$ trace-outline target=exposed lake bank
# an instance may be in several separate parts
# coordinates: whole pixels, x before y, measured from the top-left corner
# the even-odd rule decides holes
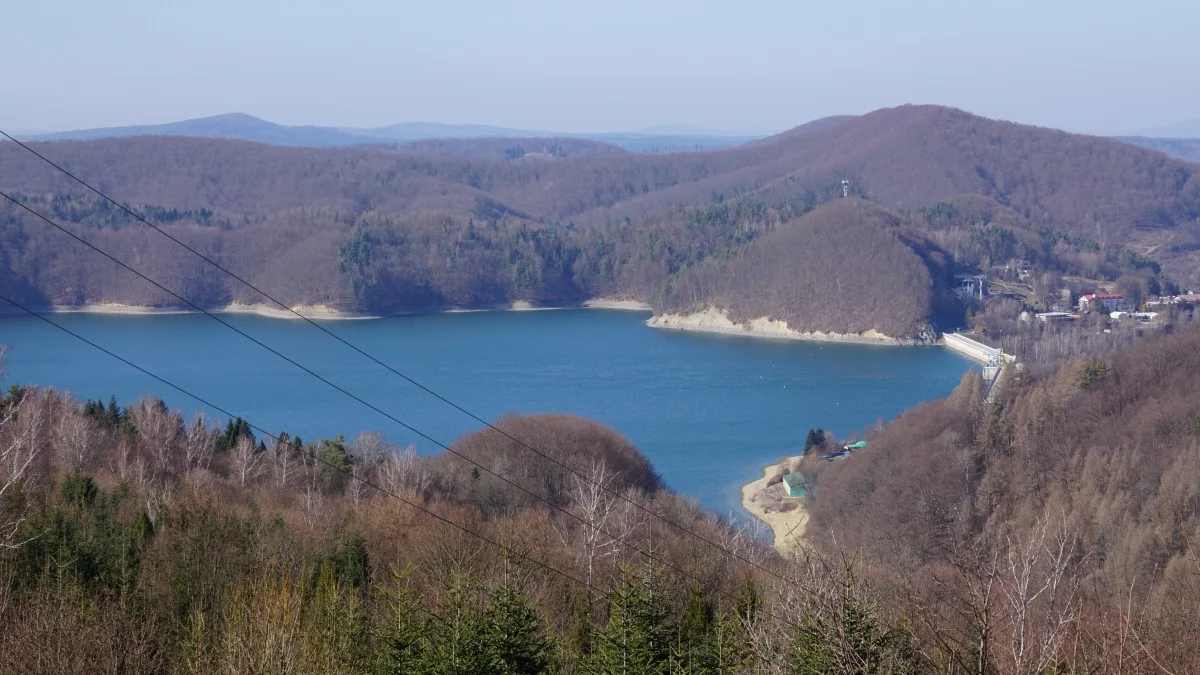
[[[794,461],[798,461],[800,457],[790,457],[779,463],[764,467],[762,477],[743,486],[741,490],[742,506],[750,514],[770,527],[773,533],[774,547],[782,554],[787,554],[801,544],[808,521],[808,514],[803,505],[801,498],[788,497],[781,482],[770,484],[772,478],[787,470]]]
[[[646,322],[649,327],[665,329],[725,334],[768,338],[858,344],[889,345],[901,344],[902,340],[871,330],[856,334],[848,334],[795,331],[786,322],[764,317],[739,323],[732,320],[726,311],[711,307],[701,311],[689,314],[663,314],[654,316]]]
[[[480,305],[453,305],[386,314],[375,314],[350,312],[319,304],[292,306],[290,312],[275,305],[235,303],[206,310],[213,313],[253,315],[268,318],[292,320],[300,320],[296,313],[308,319],[327,321],[378,319],[399,316],[412,316],[448,313],[513,311],[539,311],[573,309],[595,309],[649,312],[654,310],[649,304],[634,300],[615,298],[596,298],[574,303],[535,303],[527,301]],[[89,314],[119,316],[175,315],[197,313],[193,308],[175,306],[161,307],[114,303],[100,303],[87,305],[57,305],[37,310],[55,314]],[[0,307],[0,315],[21,315],[25,312],[10,306]]]

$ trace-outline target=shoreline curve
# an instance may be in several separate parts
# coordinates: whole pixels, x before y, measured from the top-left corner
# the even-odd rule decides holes
[[[787,555],[803,545],[803,537],[806,531],[809,516],[802,502],[796,501],[797,507],[789,511],[773,511],[768,509],[766,503],[777,497],[770,492],[782,492],[781,483],[769,486],[768,483],[778,470],[799,457],[784,459],[781,463],[764,466],[761,477],[743,486],[741,490],[743,508],[752,516],[769,527],[773,534],[773,545],[780,554]]]
[[[395,317],[450,313],[511,311],[541,311],[571,309],[589,309],[646,312],[654,311],[650,305],[639,301],[614,298],[595,298],[576,303],[556,303],[544,304],[521,301],[490,305],[434,307],[390,314],[370,314],[341,311],[325,305],[295,305],[290,308],[307,319],[326,321],[365,320]],[[200,313],[190,308],[145,306],[120,303],[97,303],[86,305],[56,305],[36,311],[54,314],[85,314],[119,316],[156,316]],[[266,304],[231,303],[227,305],[206,310],[216,314],[247,314],[268,318],[297,321],[302,320],[290,311]],[[23,316],[23,311],[0,307],[0,316]]]

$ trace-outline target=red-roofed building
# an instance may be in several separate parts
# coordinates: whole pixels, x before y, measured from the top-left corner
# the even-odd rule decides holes
[[[1094,293],[1082,296],[1079,300],[1079,305],[1080,311],[1089,311],[1092,307],[1094,302],[1098,307],[1100,311],[1107,313],[1125,311],[1130,311],[1131,307],[1122,295],[1110,293]]]

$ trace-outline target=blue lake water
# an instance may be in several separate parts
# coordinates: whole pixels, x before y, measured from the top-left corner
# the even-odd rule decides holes
[[[575,413],[604,422],[625,435],[650,458],[669,486],[721,512],[740,510],[739,486],[761,475],[762,467],[798,450],[809,428],[819,426],[844,436],[919,403],[948,394],[973,362],[940,347],[889,347],[802,342],[655,330],[644,326],[645,313],[561,309],[555,311],[457,313],[326,323],[330,330],[487,420],[511,411]],[[63,314],[51,318],[100,345],[266,429],[314,439],[375,429],[397,443],[413,442],[425,453],[438,448],[202,315],[115,316]],[[232,314],[226,320],[348,390],[445,444],[480,425],[304,323]],[[5,386],[16,381],[68,390],[80,398],[107,398],[114,393],[125,404],[151,393],[189,414],[201,407],[194,401],[35,318],[0,318],[0,343],[9,345]]]

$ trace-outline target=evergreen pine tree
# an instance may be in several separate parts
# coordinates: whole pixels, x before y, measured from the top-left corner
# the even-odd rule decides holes
[[[122,410],[118,403],[115,394],[110,396],[110,400],[108,405],[107,416],[109,426],[114,427],[118,427],[124,420],[124,415]]]
[[[434,613],[433,630],[434,639],[424,664],[424,672],[434,675],[474,675],[488,672],[487,629],[479,608],[478,590],[470,580],[456,573],[446,588],[443,602]]]
[[[647,568],[640,574],[634,575],[627,573],[610,595],[608,624],[597,634],[594,644],[593,666],[598,672],[622,675],[655,675],[669,672],[670,660],[670,627],[668,623],[668,602],[652,568]]]
[[[233,420],[228,420],[224,431],[218,439],[217,446],[218,450],[227,452],[232,449],[236,439],[236,428]]]
[[[338,579],[342,584],[366,594],[370,567],[364,538],[359,534],[344,536],[340,542],[332,561]]]
[[[790,655],[791,672],[801,675],[841,672],[849,672],[866,674],[914,672],[917,664],[910,634],[902,628],[884,629],[880,624],[875,606],[869,601],[859,596],[849,582],[843,582],[836,612],[807,611],[801,621]]]
[[[485,617],[488,666],[488,672],[500,675],[538,674],[550,672],[551,641],[543,634],[540,619],[526,598],[508,584],[494,590]]]
[[[678,630],[678,640],[673,651],[674,671],[681,673],[715,673],[716,659],[713,604],[703,590],[694,586],[684,607]]]
[[[426,672],[426,665],[430,646],[429,641],[430,621],[428,613],[421,600],[406,582],[399,590],[388,592],[390,620],[377,631],[377,671],[391,675],[419,675]],[[394,574],[394,578],[399,581],[401,576]]]
[[[316,639],[318,647],[316,654],[321,662],[317,668],[333,672],[362,672],[368,667],[371,659],[368,620],[358,594],[345,587],[337,578],[334,566],[322,562],[313,607],[318,622]]]
[[[753,654],[750,637],[746,625],[736,613],[727,611],[718,615],[714,623],[712,635],[712,673],[720,674],[744,672],[753,662]]]

